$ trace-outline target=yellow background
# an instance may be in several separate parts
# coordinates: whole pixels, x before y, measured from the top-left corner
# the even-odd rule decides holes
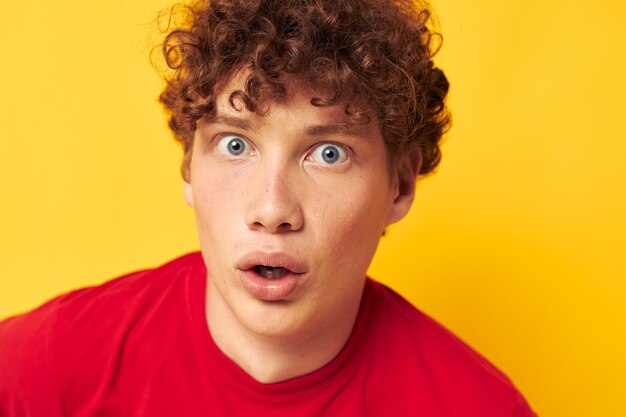
[[[486,355],[515,381],[541,416],[626,416],[626,351],[625,190],[626,136],[624,132],[626,6],[617,0],[590,2],[579,0],[539,2],[441,0],[434,3],[445,39],[438,61],[451,81],[450,105],[455,122],[444,146],[444,161],[438,173],[420,183],[415,206],[408,219],[388,231],[372,267],[372,274],[395,288]],[[183,202],[178,168],[180,153],[170,136],[156,98],[161,86],[147,59],[151,19],[170,2],[140,0],[13,2],[3,5],[0,31],[0,171],[2,198],[0,217],[0,318],[24,311],[63,291],[103,281],[130,270],[153,266],[198,247],[192,213]]]

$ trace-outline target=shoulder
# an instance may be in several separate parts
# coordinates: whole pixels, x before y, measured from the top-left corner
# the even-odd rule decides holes
[[[32,311],[3,320],[0,324],[0,411],[5,411],[7,404],[28,404],[32,406],[52,407],[52,403],[64,394],[58,391],[80,384],[76,379],[78,374],[86,381],[103,370],[111,360],[110,356],[115,349],[110,349],[111,342],[122,345],[143,318],[150,315],[155,304],[167,302],[164,293],[180,291],[181,284],[194,268],[203,268],[200,253],[192,253],[176,259],[157,268],[138,271],[115,278],[100,285],[75,290],[52,299]],[[56,415],[49,410],[49,415]]]
[[[422,393],[427,392],[431,399],[436,399],[435,403],[445,404],[456,411],[446,410],[447,415],[482,416],[533,416],[524,399],[509,378],[483,356],[441,324],[418,309],[396,292],[380,283],[370,280],[368,282],[370,297],[374,302],[378,322],[375,327],[378,334],[372,343],[378,346],[379,352],[384,352],[384,365],[386,372],[391,370],[405,379],[403,386],[410,390],[418,390]],[[524,405],[530,414],[520,413]],[[423,394],[408,393],[416,399]]]
[[[98,285],[77,289],[55,297],[29,312],[12,317],[0,322],[0,346],[6,347],[10,343],[35,337],[39,340],[43,334],[71,332],[77,326],[89,326],[95,324],[90,320],[112,320],[125,313],[130,305],[146,301],[154,294],[158,294],[178,283],[180,278],[187,276],[194,267],[199,268],[202,262],[200,253],[191,253],[175,259],[156,268],[136,271],[115,278]]]

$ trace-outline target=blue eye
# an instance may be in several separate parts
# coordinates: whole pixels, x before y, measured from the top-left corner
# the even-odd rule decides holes
[[[348,156],[346,151],[343,147],[339,145],[326,143],[318,146],[314,149],[311,155],[311,159],[316,162],[320,162],[326,164],[336,164],[341,163],[347,160]]]
[[[229,156],[240,156],[246,152],[249,146],[246,140],[238,136],[234,135],[226,135],[220,139],[217,145],[218,151],[224,155]]]

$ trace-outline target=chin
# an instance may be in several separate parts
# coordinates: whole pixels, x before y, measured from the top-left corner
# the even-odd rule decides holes
[[[313,321],[303,310],[302,306],[297,305],[297,302],[291,301],[272,301],[250,300],[253,304],[243,311],[235,312],[241,322],[251,331],[259,335],[284,338],[289,338],[298,337],[304,334],[310,328]]]

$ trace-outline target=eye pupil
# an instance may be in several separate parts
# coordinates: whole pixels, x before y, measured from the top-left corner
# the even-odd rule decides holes
[[[339,158],[339,153],[337,149],[333,146],[326,146],[322,151],[322,156],[325,162],[330,163],[336,163]]]
[[[241,139],[235,138],[237,139],[232,139],[228,144],[228,149],[231,154],[235,155],[239,155],[244,152],[245,145]]]

